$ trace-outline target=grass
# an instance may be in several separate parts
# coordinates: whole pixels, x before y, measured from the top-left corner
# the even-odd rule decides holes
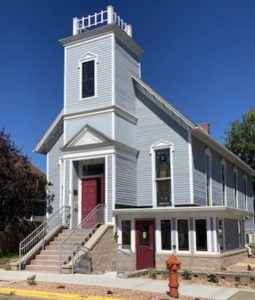
[[[18,257],[18,253],[7,253],[9,254],[5,254],[0,257],[0,268],[4,268],[5,269],[9,267],[11,262],[14,261],[18,260],[19,256]]]

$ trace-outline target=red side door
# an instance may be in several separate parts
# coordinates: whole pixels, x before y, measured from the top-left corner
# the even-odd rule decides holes
[[[82,219],[83,219],[97,206],[99,197],[98,193],[100,192],[99,183],[99,178],[83,178],[82,181]]]
[[[136,221],[136,266],[137,270],[142,269],[153,268],[155,265],[155,252],[154,231],[154,220],[138,220],[140,221]]]

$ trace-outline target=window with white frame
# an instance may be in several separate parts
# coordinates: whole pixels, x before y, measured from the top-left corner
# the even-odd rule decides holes
[[[226,164],[224,160],[222,160],[221,165],[221,178],[222,194],[222,202],[223,206],[226,206]]]
[[[80,99],[84,99],[96,96],[96,58],[94,55],[88,54],[81,58],[80,61]]]
[[[207,241],[207,220],[205,219],[195,219],[195,225],[196,243],[196,250],[199,251],[206,251],[208,250]]]
[[[171,221],[169,220],[161,220],[161,249],[164,250],[170,250],[172,249],[171,242]]]
[[[248,209],[247,196],[247,179],[246,175],[244,175],[243,180],[243,184],[244,200],[244,209],[246,210]]]
[[[234,186],[234,196],[235,204],[235,208],[238,208],[238,172],[236,168],[235,167],[233,174],[234,178],[233,176]]]
[[[205,168],[206,186],[206,205],[209,206],[211,205],[211,153],[209,149],[206,149],[205,152]]]
[[[178,239],[178,250],[181,251],[189,251],[189,229],[188,220],[186,219],[180,219],[177,221]]]
[[[156,192],[157,206],[171,206],[172,204],[172,191],[171,186],[172,182],[171,165],[171,151],[170,147],[165,147],[167,148],[155,149],[154,148],[155,170],[155,188]]]

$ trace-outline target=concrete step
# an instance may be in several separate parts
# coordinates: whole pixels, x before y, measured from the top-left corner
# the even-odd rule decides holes
[[[61,259],[58,257],[60,257],[59,255],[43,254],[38,254],[36,257],[36,259],[39,259],[44,261],[45,260],[57,260]]]
[[[52,251],[50,250],[55,251],[59,251],[59,246],[53,245],[49,245],[45,247],[46,252],[47,251],[49,250]],[[63,248],[65,249],[63,250],[68,251],[72,251],[75,247],[75,245],[69,245]]]
[[[31,260],[30,265],[31,266],[36,266],[40,265],[45,266],[59,266],[60,264],[60,259],[58,260],[41,260],[37,258],[33,260]]]
[[[72,239],[68,240],[65,244],[66,246],[67,244],[72,245],[81,244],[82,242],[82,240],[80,239]],[[49,244],[49,246],[60,246],[62,243],[62,241],[54,240],[55,241],[51,241]]]
[[[60,273],[59,268],[59,266],[52,266],[36,265],[27,265],[25,269],[27,271],[41,272],[54,273]]]
[[[59,255],[59,249],[57,250],[42,250],[39,255]],[[61,253],[69,255],[69,254],[73,252],[71,251],[64,251]]]

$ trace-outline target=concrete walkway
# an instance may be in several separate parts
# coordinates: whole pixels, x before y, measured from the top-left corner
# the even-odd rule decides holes
[[[98,275],[74,274],[59,274],[41,273],[21,271],[10,271],[0,270],[0,280],[7,281],[16,281],[25,280],[32,275],[36,273],[36,280],[43,282],[58,282],[56,283],[91,285],[112,288],[121,288],[152,292],[163,293],[165,294],[168,290],[167,281],[136,278],[132,278],[126,279],[117,277],[115,272]],[[226,300],[236,295],[240,291],[239,289],[218,287],[202,285],[187,285],[182,284],[179,291],[181,295],[197,298],[207,298],[217,300]],[[231,298],[235,300],[240,298]],[[255,300],[255,293],[253,293],[254,298]]]

